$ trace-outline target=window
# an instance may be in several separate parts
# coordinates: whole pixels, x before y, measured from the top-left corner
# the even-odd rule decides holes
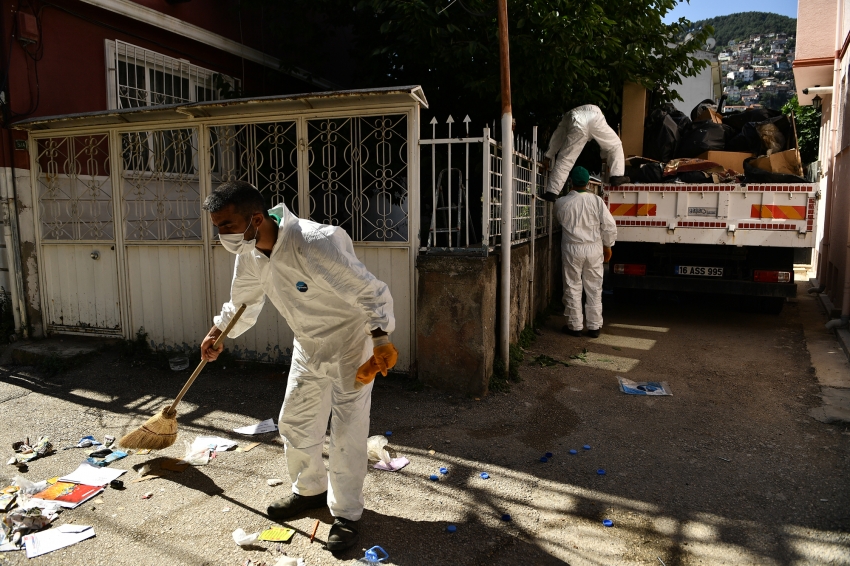
[[[108,95],[110,108],[116,109],[217,100],[221,98],[221,90],[229,91],[238,90],[239,82],[233,78],[192,64],[185,60],[174,58],[117,40],[106,40],[106,50],[108,77]]]

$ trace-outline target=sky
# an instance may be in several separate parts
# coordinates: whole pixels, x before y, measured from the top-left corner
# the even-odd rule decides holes
[[[770,12],[797,18],[797,0],[738,0],[726,3],[715,0],[692,0],[688,3],[684,1],[675,7],[664,19],[665,22],[670,23],[684,16],[691,21],[695,21],[733,13],[753,11]]]

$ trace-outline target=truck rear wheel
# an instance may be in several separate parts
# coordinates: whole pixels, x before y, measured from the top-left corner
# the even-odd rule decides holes
[[[766,314],[776,315],[780,314],[786,301],[785,297],[759,297],[759,311]]]

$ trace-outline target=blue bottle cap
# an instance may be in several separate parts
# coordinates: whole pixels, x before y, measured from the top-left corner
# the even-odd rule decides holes
[[[584,445],[583,448],[585,450],[590,450],[591,448],[591,446],[589,445]]]
[[[540,462],[546,463],[547,461],[548,463],[548,458],[546,456],[542,456],[541,458],[540,456]]]
[[[545,455],[545,457],[550,458],[554,457],[553,456],[553,453],[549,452],[548,451]]]
[[[481,478],[484,479],[489,479],[490,476],[489,475],[487,472],[481,472],[480,475]]]
[[[442,468],[439,468],[439,472],[444,475],[448,473],[448,469],[444,467],[440,467]]]
[[[392,431],[386,431],[385,434],[385,436],[392,436]]]
[[[452,533],[456,532],[457,528],[455,525],[449,525],[446,530],[448,531],[446,532]]]
[[[605,475],[606,473],[607,472],[603,469],[598,469],[597,472],[598,475]]]
[[[503,514],[501,518],[502,518],[502,520],[506,522],[510,522],[512,519],[510,514]]]
[[[572,455],[576,455],[578,453],[577,450],[573,449],[570,449],[569,452]]]
[[[440,478],[436,475],[432,475],[434,474],[430,475],[430,479],[433,481],[438,481],[439,479]]]
[[[602,524],[606,527],[612,527],[613,525],[613,521],[609,519],[604,519],[602,522]]]

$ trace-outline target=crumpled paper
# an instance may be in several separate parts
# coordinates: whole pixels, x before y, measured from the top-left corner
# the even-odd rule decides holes
[[[367,439],[367,451],[369,459],[380,460],[372,466],[376,469],[387,471],[397,471],[409,464],[409,460],[403,457],[391,458],[390,453],[384,448],[388,443],[388,439],[382,435],[375,435]]]
[[[52,444],[47,436],[41,436],[35,444],[30,445],[25,442],[17,442],[12,446],[16,451],[15,458],[18,463],[27,463],[52,452],[53,448]]]
[[[259,537],[259,533],[248,534],[241,528],[237,528],[232,534],[233,539],[236,544],[240,546],[249,546],[257,542]]]

